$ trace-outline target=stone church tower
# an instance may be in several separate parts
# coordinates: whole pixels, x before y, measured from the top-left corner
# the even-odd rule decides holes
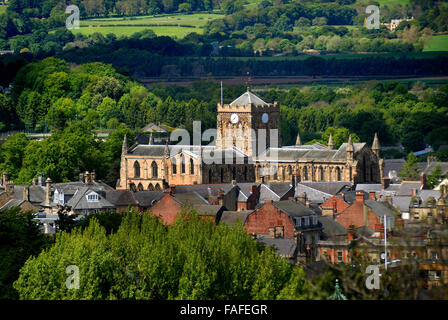
[[[267,103],[252,93],[249,89],[238,98],[231,103],[222,105],[218,102],[217,109],[217,132],[216,149],[229,149],[235,146],[248,156],[255,156],[264,151],[270,146],[281,147],[280,134],[280,121],[279,104],[276,102],[272,104]]]

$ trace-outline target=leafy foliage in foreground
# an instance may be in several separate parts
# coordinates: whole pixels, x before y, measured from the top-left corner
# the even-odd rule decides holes
[[[31,213],[22,213],[18,207],[11,209],[0,211],[0,299],[17,299],[18,296],[12,285],[14,281],[18,278],[20,269],[23,265],[30,255],[38,255],[42,249],[51,243],[51,239],[41,232],[37,222],[33,221],[33,217]]]
[[[265,248],[251,238],[244,228],[235,226],[231,228],[224,225],[217,225],[199,218],[196,212],[183,212],[174,225],[166,228],[153,216],[130,212],[125,215],[117,232],[107,235],[106,231],[94,218],[86,229],[74,229],[71,233],[60,232],[57,236],[55,245],[38,256],[29,259],[21,270],[19,279],[13,284],[22,299],[277,299],[305,299],[311,291],[303,270],[290,264],[284,259],[277,256],[271,248]],[[80,289],[67,290],[66,285],[67,275],[65,271],[68,265],[77,265],[80,271]]]

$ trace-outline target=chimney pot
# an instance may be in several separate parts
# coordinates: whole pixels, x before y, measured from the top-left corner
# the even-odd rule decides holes
[[[360,191],[357,191],[356,194],[356,201],[364,202],[364,192]]]

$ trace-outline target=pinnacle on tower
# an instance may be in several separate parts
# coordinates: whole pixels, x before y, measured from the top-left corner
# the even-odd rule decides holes
[[[165,145],[164,152],[165,157],[168,158],[170,153],[169,150],[168,144],[168,140],[167,140]]]
[[[380,150],[380,147],[379,140],[376,132],[375,134],[372,146],[372,150]]]
[[[122,149],[122,154],[126,154],[128,149],[127,139],[127,135],[125,135],[123,140]]]
[[[332,134],[330,133],[328,144],[328,148],[331,149],[335,148],[334,147],[334,144]]]
[[[301,138],[300,137],[300,133],[297,134],[296,142],[296,146],[302,145]]]

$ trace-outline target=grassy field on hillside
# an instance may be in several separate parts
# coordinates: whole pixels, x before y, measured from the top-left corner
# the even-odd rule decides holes
[[[183,38],[188,34],[194,32],[202,34],[204,30],[203,28],[207,22],[216,19],[220,18],[224,15],[216,14],[184,14],[153,16],[127,17],[125,18],[104,18],[81,20],[80,29],[71,31],[77,33],[81,33],[88,35],[96,32],[100,32],[104,35],[111,33],[115,34],[117,37],[122,36],[128,36],[140,31],[147,29],[151,29],[159,36],[167,36],[179,38]]]
[[[448,35],[436,35],[438,36],[433,36],[430,41],[425,44],[424,52],[439,51],[448,51]]]

